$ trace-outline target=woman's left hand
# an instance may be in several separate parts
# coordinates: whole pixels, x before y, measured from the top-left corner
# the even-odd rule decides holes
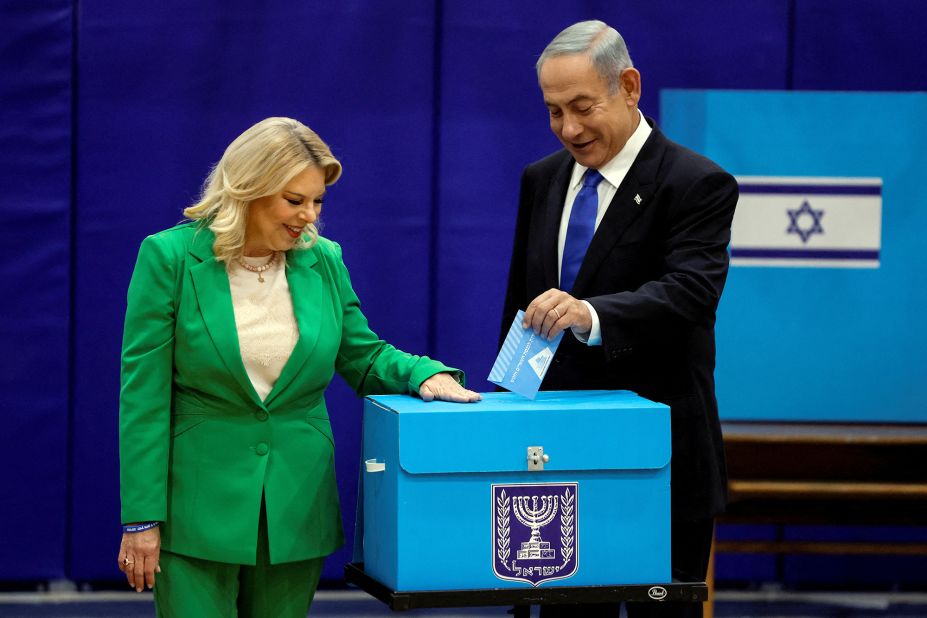
[[[139,532],[124,532],[119,551],[118,566],[120,570],[126,574],[128,583],[138,592],[142,591],[147,583],[148,589],[153,589],[155,582],[155,574],[161,572],[159,564],[160,544],[160,529],[156,527]]]
[[[441,400],[455,402],[473,402],[480,401],[481,397],[478,393],[468,390],[463,387],[448,373],[438,373],[424,381],[419,388],[419,394],[424,401]]]

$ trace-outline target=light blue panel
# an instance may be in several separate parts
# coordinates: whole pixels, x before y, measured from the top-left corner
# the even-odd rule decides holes
[[[927,372],[927,322],[924,318],[927,294],[923,240],[927,222],[927,187],[923,181],[927,162],[927,93],[902,93],[677,91],[662,92],[663,128],[670,137],[710,157],[734,175],[781,176],[876,177],[883,179],[881,265],[874,269],[732,267],[718,315],[717,391],[722,419],[914,422],[927,421],[927,396],[922,386]]]
[[[669,407],[644,399],[629,391],[585,391],[580,399],[575,392],[541,392],[534,401],[511,393],[485,393],[481,402],[471,404],[428,402],[402,395],[375,396],[370,399],[388,408],[401,409],[400,432],[402,438],[399,455],[403,469],[413,474],[436,473],[505,472],[524,469],[527,445],[542,444],[551,458],[544,469],[550,471],[617,469],[660,469],[670,464],[671,446],[666,437],[670,431]],[[551,427],[568,427],[570,431],[551,432]]]
[[[509,393],[487,393],[480,404],[426,403],[408,396],[369,397],[365,410],[364,458],[386,464],[383,472],[361,472],[364,476],[364,560],[367,573],[393,590],[440,590],[532,587],[530,583],[500,579],[494,573],[493,484],[577,483],[576,540],[577,569],[567,578],[538,584],[544,586],[570,586],[663,583],[670,581],[670,466],[667,458],[670,440],[668,408],[625,392],[544,393],[534,402]],[[552,445],[550,460],[543,471],[527,471],[527,447]],[[545,539],[560,534],[561,527],[553,524],[543,532]],[[554,466],[560,459],[573,463],[565,469]],[[661,467],[648,468],[656,459],[663,458]],[[564,423],[562,414],[570,414],[571,423]]]
[[[393,473],[398,461],[399,446],[398,423],[392,414],[381,413],[382,409],[367,403],[364,409],[362,456],[359,485],[361,489],[358,499],[361,504],[358,508],[359,518],[354,533],[362,540],[355,539],[355,548],[362,547],[360,561],[364,562],[367,572],[385,583],[389,580],[389,574],[398,573],[398,522],[399,510],[396,503],[399,474]],[[363,461],[372,460],[386,465],[387,473],[366,473]]]

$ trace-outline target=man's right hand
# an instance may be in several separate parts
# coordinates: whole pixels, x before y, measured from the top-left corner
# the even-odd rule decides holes
[[[522,327],[533,329],[535,333],[549,340],[553,339],[562,331],[572,327],[577,334],[588,334],[592,328],[592,317],[585,303],[558,289],[553,288],[540,295],[531,302],[525,312]]]

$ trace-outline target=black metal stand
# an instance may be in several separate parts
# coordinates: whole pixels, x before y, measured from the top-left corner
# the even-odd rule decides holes
[[[393,591],[365,573],[363,563],[350,563],[345,566],[345,580],[385,603],[394,611],[402,611],[414,609],[485,606],[517,606],[515,616],[524,615],[530,605],[537,605],[561,603],[616,603],[626,601],[648,601],[652,602],[669,601],[698,602],[707,600],[708,592],[705,582],[674,579],[670,584],[533,588],[517,589],[493,589],[426,591]]]

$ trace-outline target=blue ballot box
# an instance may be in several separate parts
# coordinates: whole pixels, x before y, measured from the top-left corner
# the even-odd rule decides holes
[[[427,403],[413,397],[397,395],[368,397],[364,405],[363,481],[362,547],[366,574],[395,591],[416,591],[670,583],[670,407],[647,400],[627,391],[541,392],[533,402],[512,393],[486,393],[477,404]]]

